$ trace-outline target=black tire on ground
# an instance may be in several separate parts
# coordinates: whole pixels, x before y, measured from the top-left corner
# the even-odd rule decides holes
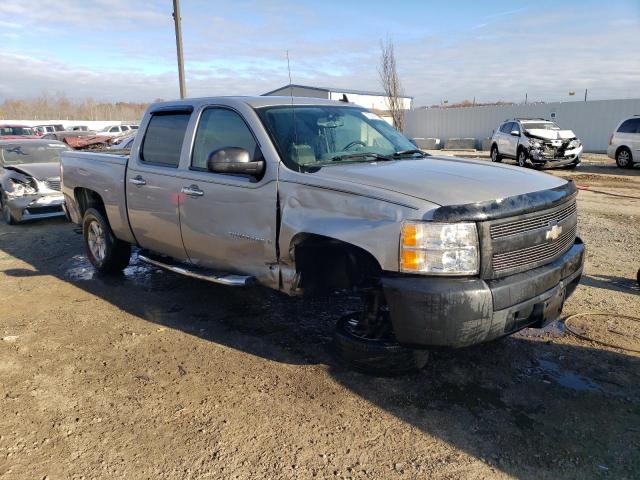
[[[633,164],[632,155],[631,151],[626,147],[621,147],[616,153],[616,163],[618,167],[623,168],[633,168]]]
[[[108,222],[101,212],[90,207],[85,213],[83,219],[83,236],[87,257],[98,272],[106,274],[120,273],[129,263],[131,252],[131,245],[118,239],[113,235],[113,233]]]
[[[498,149],[496,145],[493,145],[491,149],[491,158],[492,162],[501,162],[502,160],[502,158],[498,151]]]
[[[6,194],[4,192],[0,192],[0,212],[1,210],[3,220],[9,225],[14,225],[18,223],[17,221],[11,212],[7,204]]]
[[[573,163],[568,165],[564,168],[571,170],[575,169],[577,167],[579,163]]]
[[[353,318],[353,314],[341,318],[337,323],[334,335],[334,343],[338,354],[342,360],[355,370],[364,373],[380,376],[392,376],[405,374],[418,371],[424,367],[428,358],[428,351],[408,348],[400,345],[393,340],[381,340],[367,339],[353,334],[349,327],[349,320]]]
[[[517,162],[519,166],[525,168],[528,166],[527,161],[527,154],[525,149],[521,147],[518,151],[517,158]]]

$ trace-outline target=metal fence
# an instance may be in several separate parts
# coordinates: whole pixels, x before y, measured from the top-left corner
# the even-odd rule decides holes
[[[582,139],[586,151],[595,152],[606,151],[609,136],[622,119],[640,113],[640,99],[581,101],[538,104],[522,104],[506,106],[483,106],[464,108],[430,108],[413,110],[406,113],[405,134],[411,138],[440,138],[444,144],[448,138],[475,137],[478,147],[483,139],[491,136],[494,129],[506,119],[517,117],[543,118],[556,121],[561,128],[573,130],[578,137]]]

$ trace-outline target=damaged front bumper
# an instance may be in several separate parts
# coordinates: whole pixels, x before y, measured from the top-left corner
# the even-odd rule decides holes
[[[402,345],[422,347],[430,346],[463,347],[484,342],[510,334],[527,327],[541,327],[559,317],[565,299],[572,294],[580,280],[584,261],[584,245],[578,237],[570,250],[554,262],[525,272],[494,280],[471,278],[424,277],[412,276],[390,276],[381,278],[396,338]]]
[[[18,222],[23,221],[57,217],[65,215],[63,208],[64,202],[64,196],[59,192],[54,194],[31,194],[19,196],[7,195],[7,205],[12,215]]]
[[[582,153],[583,149],[582,145],[576,148],[564,150],[544,145],[540,147],[529,147],[529,159],[534,165],[547,166],[562,166],[580,163],[580,156]]]

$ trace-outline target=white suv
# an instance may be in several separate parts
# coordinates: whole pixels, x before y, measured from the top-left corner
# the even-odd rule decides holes
[[[633,168],[634,163],[640,163],[640,115],[636,115],[622,121],[618,126],[615,131],[609,138],[609,145],[607,149],[607,155],[611,158],[616,160],[616,164],[621,168]]]
[[[528,119],[518,118],[506,121],[493,133],[491,145],[491,159],[495,162],[501,162],[503,158],[511,158],[516,160],[519,166],[554,167],[564,166],[570,168],[575,168],[580,162],[580,155],[583,149],[581,142],[571,130],[562,130],[554,122],[542,119]]]

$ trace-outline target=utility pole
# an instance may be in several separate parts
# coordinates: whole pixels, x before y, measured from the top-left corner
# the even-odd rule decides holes
[[[587,101],[587,97],[588,89],[585,89],[584,101],[586,102]]]
[[[528,102],[528,92],[525,92],[525,102],[523,103],[527,104]]]
[[[179,76],[180,98],[183,99],[186,95],[186,90],[184,72],[183,50],[182,43],[181,21],[179,0],[173,0],[173,6],[174,8],[173,15],[175,26],[176,46],[177,50],[178,70]]]

